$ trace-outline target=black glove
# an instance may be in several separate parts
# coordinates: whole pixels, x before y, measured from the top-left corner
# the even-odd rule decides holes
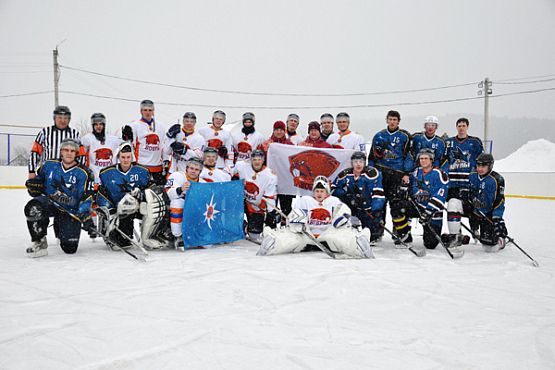
[[[54,194],[50,195],[50,198],[58,203],[63,204],[70,204],[71,200],[71,198],[66,194],[59,190],[57,190]]]
[[[168,130],[166,134],[167,137],[170,138],[175,138],[177,135],[181,130],[181,126],[178,124],[173,124]]]
[[[223,158],[226,159],[227,159],[228,151],[227,147],[226,147],[223,145],[218,148],[218,155]]]
[[[124,141],[128,141],[132,142],[133,140],[133,132],[132,128],[128,125],[125,125],[122,129],[122,140]]]
[[[266,215],[265,224],[269,227],[273,229],[275,229],[280,221],[280,216],[276,210],[272,210],[272,211],[267,213]]]
[[[409,184],[406,184],[402,183],[398,186],[397,193],[397,197],[400,199],[408,199],[409,195]]]
[[[170,161],[168,160],[164,160],[162,164],[162,172],[165,177],[168,173],[170,168]]]
[[[493,220],[494,232],[495,236],[498,237],[505,238],[508,234],[505,224],[504,220],[499,217],[495,217],[491,220]]]
[[[45,186],[42,180],[42,179],[36,177],[32,179],[28,179],[25,184],[26,187],[30,196],[32,197],[36,197],[41,195],[44,194]]]
[[[347,203],[351,208],[356,209],[363,209],[362,205],[363,205],[364,200],[362,196],[362,194],[356,193],[351,193],[346,196]]]
[[[465,187],[461,188],[459,188],[459,200],[460,198],[463,202],[469,202],[469,189]]]
[[[431,210],[426,208],[420,212],[419,222],[423,225],[425,225],[429,224],[431,220],[434,213],[435,212]]]
[[[187,153],[187,147],[183,144],[185,143],[178,141],[176,141],[169,145],[175,155],[185,155],[186,151]]]
[[[383,210],[375,210],[367,213],[373,219],[379,221],[381,221],[383,217]]]

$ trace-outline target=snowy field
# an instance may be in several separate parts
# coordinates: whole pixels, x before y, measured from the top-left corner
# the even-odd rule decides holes
[[[406,250],[396,250],[389,239],[375,249],[376,260],[331,260],[322,253],[265,257],[254,256],[257,246],[245,241],[209,250],[152,252],[148,263],[136,262],[123,253],[108,251],[100,241],[93,242],[84,234],[77,255],[65,256],[49,234],[49,256],[38,259],[27,258],[24,251],[29,242],[22,208],[28,197],[25,190],[0,190],[2,231],[0,237],[0,369],[410,369],[555,369],[555,249],[551,236],[555,201],[508,199],[506,217],[509,232],[541,265],[537,269],[512,245],[497,255],[484,254],[479,246],[471,244],[462,260],[452,261],[440,247],[420,260]]]

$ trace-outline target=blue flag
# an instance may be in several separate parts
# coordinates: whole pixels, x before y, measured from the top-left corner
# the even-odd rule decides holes
[[[185,247],[201,246],[211,244],[231,242],[245,238],[243,229],[244,207],[244,188],[243,181],[229,181],[225,182],[203,183],[192,182],[190,187],[186,194],[183,212],[183,222],[182,226],[183,238]]]

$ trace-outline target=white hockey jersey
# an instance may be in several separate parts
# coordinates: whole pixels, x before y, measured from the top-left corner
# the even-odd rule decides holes
[[[230,181],[231,179],[231,175],[227,172],[221,169],[204,167],[200,175],[200,178],[205,182],[221,182]]]
[[[205,146],[212,147],[217,149],[222,145],[226,147],[228,151],[227,158],[223,158],[219,156],[216,165],[217,168],[233,167],[233,159],[234,159],[232,138],[230,132],[223,130],[215,130],[210,124],[209,126],[200,128],[197,132],[204,137],[205,141]]]
[[[101,170],[116,163],[117,161],[117,152],[122,140],[114,135],[105,135],[105,140],[102,142],[97,139],[93,133],[85,134],[81,139],[81,142],[85,150],[86,164],[94,173],[95,183],[100,183],[99,174]]]
[[[299,134],[298,133],[293,135],[289,135],[289,133],[287,133],[287,137],[294,145],[298,145],[306,139],[301,135]]]
[[[328,143],[332,145],[333,148],[344,149],[352,149],[365,152],[365,142],[364,138],[360,135],[350,131],[350,129],[343,133],[338,132],[331,134],[327,140]]]
[[[242,132],[237,132],[232,135],[232,139],[233,145],[237,153],[237,162],[246,160],[250,159],[250,155],[252,151],[258,148],[266,139],[258,132],[256,131],[252,133],[247,135]]]
[[[137,162],[147,168],[151,172],[162,172],[162,161],[168,158],[164,150],[164,144],[166,137],[166,127],[161,123],[154,121],[149,125],[145,120],[140,119],[128,124],[133,129],[133,144],[135,152],[135,157]]]
[[[165,152],[170,161],[170,168],[169,172],[172,173],[179,171],[185,171],[186,167],[186,162],[192,157],[203,158],[203,151],[205,144],[205,138],[197,132],[187,135],[182,131],[180,131],[175,138],[166,138],[165,143]],[[170,145],[176,141],[182,141],[188,151],[183,156],[173,155]]]
[[[182,234],[183,211],[184,201],[186,194],[181,188],[188,180],[184,172],[179,171],[173,173],[168,177],[165,189],[170,201],[170,226],[173,236],[181,236]],[[199,178],[199,182],[204,182],[203,180]]]
[[[250,161],[242,161],[237,163],[237,164],[233,170],[234,175],[237,175],[240,179],[244,180],[244,194],[248,213],[263,213],[267,211],[270,212],[274,209],[276,204],[277,184],[277,177],[270,168],[264,167],[260,172],[255,172],[251,165]]]
[[[333,196],[329,196],[321,202],[318,202],[313,196],[307,195],[309,196],[302,196],[294,203],[294,208],[306,210],[308,214],[308,220],[307,225],[309,226],[310,230],[316,237],[323,233],[327,228],[331,226],[334,218],[334,212],[338,207],[343,206],[343,211],[341,212],[350,214],[350,209],[339,200],[339,198]],[[341,215],[335,215],[336,217]]]

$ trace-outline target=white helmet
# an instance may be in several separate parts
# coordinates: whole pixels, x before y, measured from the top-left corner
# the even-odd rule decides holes
[[[328,178],[324,176],[320,175],[315,178],[312,189],[313,191],[318,188],[322,188],[326,190],[329,195],[330,193],[330,184]]]
[[[426,117],[424,123],[433,123],[437,125],[439,124],[439,121],[437,117],[432,115]]]

